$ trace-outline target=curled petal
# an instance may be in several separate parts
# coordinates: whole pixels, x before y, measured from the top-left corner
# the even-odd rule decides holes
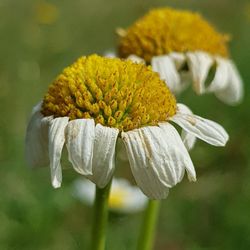
[[[171,124],[165,123],[167,124],[162,124],[158,127],[154,126],[145,127],[138,129],[122,133],[122,137],[126,148],[133,175],[138,185],[149,198],[156,199],[164,199],[168,194],[168,189],[172,187],[182,180],[186,168],[188,172],[193,172],[188,176],[192,176],[191,180],[195,180],[195,173],[193,165],[188,153],[183,144],[180,137],[177,132]]]
[[[152,68],[154,71],[159,73],[161,79],[165,81],[167,85],[170,89],[171,90],[176,93],[180,92],[182,89],[182,87],[179,73],[178,72],[175,65],[174,59],[167,55],[163,55],[165,56],[157,56],[153,57],[151,62]]]
[[[187,61],[190,72],[191,72],[194,90],[199,94],[203,94],[205,91],[205,82],[208,75],[210,69],[214,62],[213,58],[209,55],[207,53],[201,52],[189,52],[191,53],[187,53]]]
[[[173,176],[172,171],[168,167],[165,171],[164,165],[162,161],[164,156],[163,155],[162,149],[158,140],[161,136],[159,134],[161,130],[157,127],[146,127],[126,132],[122,132],[122,137],[127,151],[128,157],[133,175],[137,184],[141,189],[149,198],[154,199],[163,199],[167,197],[169,191],[169,187],[173,185],[175,176]],[[156,152],[157,149],[162,151]],[[157,140],[153,141],[157,136]],[[169,171],[168,174],[165,172]]]
[[[169,54],[169,56],[175,64],[177,70],[181,70],[181,69],[185,63],[186,61],[186,57],[183,53],[173,52]]]
[[[83,175],[92,175],[92,162],[93,150],[95,134],[95,124],[93,119],[77,119],[69,122],[66,131],[66,145],[68,150],[68,154],[69,160],[72,164],[74,169],[79,173]]]
[[[34,107],[32,113],[26,132],[25,145],[25,153],[26,159],[28,163],[31,167],[38,167],[45,166],[49,164],[48,145],[48,133],[49,121],[53,118],[51,117],[42,117],[44,116],[40,113],[41,107],[41,103],[40,103]]]
[[[101,124],[97,124],[95,130],[95,136],[93,153],[92,166],[92,175],[89,175],[88,178],[95,183],[98,187],[102,188],[106,186],[110,180],[112,176],[115,166],[115,151],[117,138],[119,133],[118,129],[102,126]]]
[[[169,119],[171,120],[177,124],[184,130],[191,134],[208,143],[215,146],[224,146],[228,140],[229,138],[228,134],[227,133],[221,125],[210,120],[206,119],[203,118],[196,115],[186,113],[184,110],[185,105],[181,104],[177,105],[178,110],[176,114],[172,117]]]
[[[182,169],[187,171],[188,177],[190,181],[196,181],[196,174],[194,166],[189,154],[180,137],[176,129],[169,123],[165,122],[166,123],[160,123],[159,126],[163,132],[165,143],[167,150],[170,156],[171,162],[173,162],[175,166],[175,170],[176,172],[179,168],[179,172],[183,170]],[[178,182],[182,179],[183,175],[179,173],[179,177]]]
[[[216,96],[221,100],[226,103],[232,105],[234,105],[238,103],[242,100],[243,94],[243,82],[239,73],[235,65],[232,61],[228,61],[228,65],[227,63],[228,69],[228,79],[227,83],[224,88],[215,92]]]
[[[214,78],[210,84],[207,89],[207,92],[214,92],[219,91],[223,89],[227,86],[229,78],[229,71],[228,64],[228,60],[224,59],[220,57],[215,57],[216,65],[216,69]]]
[[[182,130],[181,135],[182,140],[184,144],[187,149],[188,150],[192,150],[196,142],[196,137],[192,134],[191,134],[184,130]]]
[[[69,118],[67,117],[59,117],[61,118],[56,118],[50,121],[49,134],[49,156],[50,160],[51,176],[52,184],[54,188],[57,188],[61,186],[62,178],[62,173],[60,159],[61,161],[61,155],[65,140],[65,129],[68,123]]]
[[[194,147],[196,140],[196,136],[195,136],[184,130],[183,129],[181,133],[181,137],[182,139],[184,144],[188,150],[190,150]],[[191,115],[193,114],[192,112],[187,106],[183,105],[180,104],[178,107],[179,112]]]

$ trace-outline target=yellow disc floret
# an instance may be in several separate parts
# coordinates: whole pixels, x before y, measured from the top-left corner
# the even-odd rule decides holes
[[[117,209],[122,208],[126,202],[125,201],[128,195],[128,193],[122,189],[117,187],[113,189],[111,189],[111,191],[108,202],[110,208]]]
[[[169,8],[159,8],[151,11],[143,17],[141,18],[126,30],[122,30],[119,32],[120,36],[119,46],[118,50],[121,57],[126,57],[132,54],[134,54],[143,58],[148,62],[150,62],[152,57],[154,56],[166,54],[173,52],[204,51],[213,54],[220,55],[226,57],[228,54],[227,46],[228,36],[218,33],[213,26],[203,19],[199,14],[188,11],[182,11]]]
[[[176,109],[176,100],[164,82],[159,78],[158,74],[154,72],[148,67],[143,64],[136,64],[129,60],[114,59],[101,57],[96,55],[92,55],[87,57],[82,57],[69,67],[65,68],[61,75],[53,82],[44,98],[42,108],[42,114],[46,116],[62,117],[67,115],[71,120],[82,118],[93,118],[96,124],[99,123],[106,126],[118,128],[121,132],[148,125],[155,125],[161,121],[166,121],[168,117],[174,116]]]

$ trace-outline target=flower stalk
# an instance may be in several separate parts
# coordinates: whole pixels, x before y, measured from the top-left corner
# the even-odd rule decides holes
[[[93,227],[92,231],[92,235],[91,250],[104,250],[105,248],[106,236],[106,229],[108,217],[108,202],[109,196],[112,180],[103,188],[98,188],[96,185],[96,190],[94,208]]]
[[[139,239],[137,247],[137,250],[152,250],[154,242],[156,227],[157,221],[160,205],[160,201],[158,200],[149,200],[148,203],[147,207],[144,214],[143,222],[141,226],[141,230],[140,232]]]

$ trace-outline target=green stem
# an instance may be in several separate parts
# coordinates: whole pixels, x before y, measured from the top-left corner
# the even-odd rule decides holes
[[[92,241],[91,250],[104,250],[105,248],[106,234],[106,228],[108,217],[108,201],[111,184],[111,180],[108,185],[105,187],[101,189],[96,186],[96,190],[94,208],[93,226],[92,233]]]
[[[138,245],[137,246],[137,250],[151,250],[153,247],[155,234],[155,230],[157,222],[158,214],[160,205],[160,201],[154,200],[149,200],[148,203],[147,207],[144,213],[144,216],[142,225],[139,237]]]

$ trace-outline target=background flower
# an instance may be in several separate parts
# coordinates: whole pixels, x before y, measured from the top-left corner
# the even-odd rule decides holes
[[[125,30],[118,30],[118,35],[120,35],[118,51],[120,56],[127,57],[131,55],[135,55],[143,58],[146,62],[151,64],[153,69],[160,74],[161,78],[165,80],[171,90],[177,93],[181,91],[186,87],[187,76],[189,73],[194,89],[198,95],[208,92],[214,92],[219,99],[229,104],[235,104],[241,101],[243,93],[243,84],[238,71],[232,60],[228,58],[228,44],[229,36],[225,34],[220,34],[216,29],[197,13],[169,8],[158,8],[150,11]],[[212,76],[211,71],[214,71]]]
[[[133,186],[125,179],[117,178],[112,179],[112,183],[109,200],[109,207],[112,211],[120,213],[132,213],[136,212],[141,211],[145,208],[147,200],[146,196],[135,186]],[[95,185],[91,182],[87,180],[81,179],[76,179],[73,184],[73,196],[90,206],[92,206],[94,201],[95,193]]]

